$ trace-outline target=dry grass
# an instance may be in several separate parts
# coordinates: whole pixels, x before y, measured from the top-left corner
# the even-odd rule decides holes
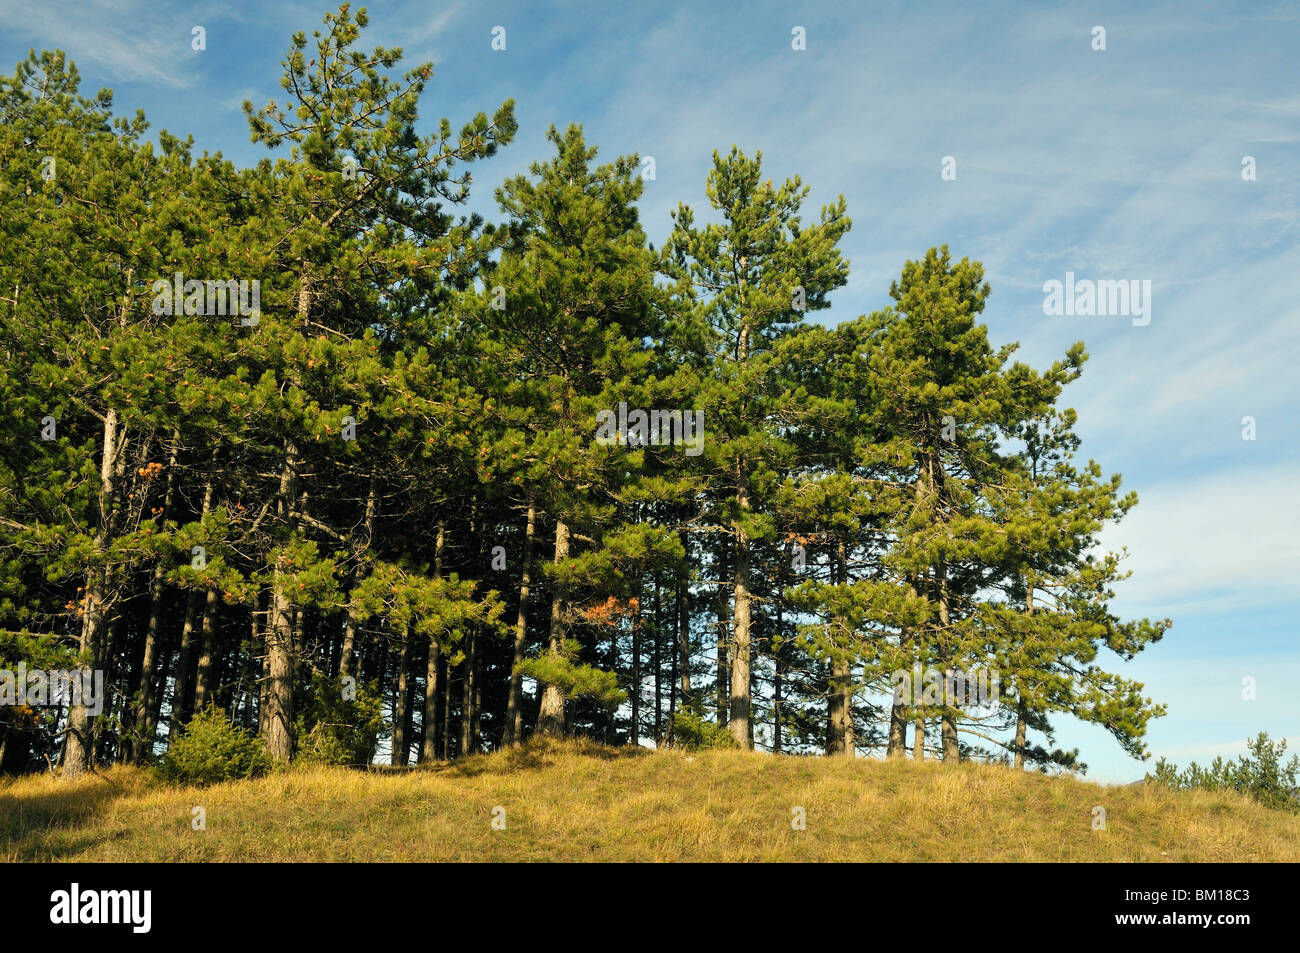
[[[362,772],[333,768],[295,768],[260,780],[197,788],[164,786],[142,771],[121,767],[71,784],[35,776],[0,784],[0,861],[1099,861],[1300,861],[1300,817],[1266,809],[1236,794],[1170,791],[1154,786],[1110,787],[974,764],[952,769],[936,764],[771,756],[739,752],[651,752],[570,742],[541,745],[408,772]],[[192,807],[206,808],[207,830],[191,830]],[[1094,805],[1106,809],[1106,831],[1092,829]],[[795,806],[806,811],[806,830],[791,829]],[[506,830],[491,828],[496,806],[505,808]]]

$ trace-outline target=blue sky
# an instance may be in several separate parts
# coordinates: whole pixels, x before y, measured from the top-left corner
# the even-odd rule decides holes
[[[1040,368],[1081,338],[1092,356],[1083,377],[1065,396],[1080,415],[1083,450],[1139,493],[1142,502],[1105,542],[1130,549],[1133,577],[1119,586],[1118,611],[1175,619],[1164,641],[1121,669],[1170,710],[1149,732],[1151,750],[1181,763],[1244,750],[1244,740],[1263,729],[1300,747],[1299,626],[1300,507],[1293,485],[1300,456],[1300,82],[1300,9],[1291,3],[1034,5],[436,2],[372,3],[365,44],[401,45],[408,65],[436,63],[422,115],[460,122],[515,97],[521,134],[499,157],[475,167],[473,209],[493,214],[492,188],[550,152],[543,139],[547,125],[579,121],[605,158],[632,152],[656,157],[641,213],[652,242],[661,244],[678,200],[705,210],[704,183],[713,149],[761,150],[772,179],[798,174],[811,187],[810,212],[843,193],[855,225],[843,244],[853,275],[818,319],[834,323],[880,307],[903,264],[937,243],[983,263],[993,290],[985,316],[993,343],[1020,341],[1019,357]],[[112,88],[120,111],[144,110],[152,123],[244,164],[257,158],[239,104],[279,96],[280,63],[292,31],[318,27],[325,1],[246,4],[0,0],[0,57],[6,70],[32,47],[65,49],[83,72],[83,92]],[[1125,317],[1045,317],[1043,282],[1078,277],[1152,281],[1151,324],[1137,328]],[[1104,732],[1062,721],[1057,744],[1079,748],[1095,780],[1126,782],[1144,773]],[[491,50],[492,28],[506,27],[506,51]],[[190,49],[195,25],[207,30],[207,50]],[[1242,157],[1254,156],[1257,178],[1242,180]],[[944,156],[956,159],[956,179],[940,178]],[[1244,416],[1256,419],[1257,439],[1242,440]],[[1106,50],[1093,50],[1093,27],[1106,28]],[[806,50],[790,48],[795,26],[806,31]],[[1242,699],[1245,677],[1255,678],[1255,701]]]

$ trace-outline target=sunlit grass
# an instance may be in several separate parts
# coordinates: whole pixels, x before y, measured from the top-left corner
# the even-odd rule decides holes
[[[197,788],[164,785],[145,771],[119,767],[69,784],[41,775],[0,784],[0,860],[153,861],[584,861],[1300,861],[1300,817],[1264,808],[1236,794],[1172,791],[1151,785],[1112,787],[976,764],[947,769],[940,764],[774,756],[733,751],[683,752],[608,748],[585,742],[543,744],[406,772],[297,767],[257,780]],[[190,821],[194,806],[205,807],[207,830],[193,830]],[[804,808],[806,830],[791,828],[796,806]],[[1096,806],[1105,808],[1105,831],[1092,828]],[[505,810],[505,830],[492,829],[495,807]]]

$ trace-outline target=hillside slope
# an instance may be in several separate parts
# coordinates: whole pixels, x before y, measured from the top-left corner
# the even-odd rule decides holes
[[[542,744],[407,773],[302,767],[254,781],[195,788],[165,786],[141,770],[119,768],[69,784],[38,776],[0,784],[0,861],[451,861],[630,860],[663,861],[1300,861],[1300,818],[1261,807],[1236,794],[1172,791],[1149,785],[1111,787],[975,764],[947,770],[940,764],[784,757],[730,751],[696,752],[611,749],[584,742]],[[195,806],[206,809],[206,831],[190,827]],[[1106,830],[1093,830],[1094,807],[1104,807]],[[504,808],[505,830],[493,829],[494,808]],[[803,808],[807,829],[794,830],[795,808]]]

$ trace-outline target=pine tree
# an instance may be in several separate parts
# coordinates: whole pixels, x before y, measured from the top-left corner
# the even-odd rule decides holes
[[[889,291],[897,304],[865,332],[870,345],[864,353],[889,436],[882,449],[901,472],[889,489],[893,540],[886,563],[910,594],[925,601],[921,622],[909,627],[902,640],[920,674],[935,668],[947,684],[950,673],[969,672],[984,662],[980,634],[970,623],[981,589],[991,580],[986,568],[1003,550],[1005,535],[988,515],[984,502],[988,487],[1002,470],[996,428],[1042,407],[1073,361],[1054,368],[1045,379],[1003,373],[1003,367],[1016,346],[1008,345],[995,352],[988,343],[986,327],[975,322],[990,291],[978,262],[952,262],[946,247],[930,250],[922,260],[909,262]],[[916,757],[923,757],[925,719],[939,717],[943,757],[946,762],[958,760],[957,709],[947,697],[936,703],[914,705]]]
[[[697,340],[709,363],[699,399],[710,419],[704,453],[710,479],[707,491],[716,525],[723,526],[731,553],[733,625],[728,718],[734,740],[743,747],[752,747],[751,698],[752,546],[775,532],[766,499],[792,445],[781,436],[784,423],[799,416],[801,409],[783,390],[784,369],[773,350],[777,342],[804,319],[804,312],[828,307],[827,294],[847,281],[848,266],[835,246],[850,226],[842,195],[835,205],[822,208],[818,223],[805,227],[798,213],[809,190],[797,176],[777,188],[761,178],[761,152],[751,160],[734,147],[726,158],[716,153],[705,191],[723,222],[697,227],[693,210],[681,204],[673,215],[675,225],[666,249],[665,266],[687,311],[684,332]]]
[[[526,491],[519,504],[547,514],[554,528],[552,557],[544,572],[552,597],[545,653],[516,667],[516,672],[536,678],[543,687],[537,731],[554,736],[565,733],[565,699],[578,692],[609,702],[620,697],[608,675],[578,658],[580,649],[569,633],[583,615],[584,596],[590,597],[589,609],[599,606],[620,569],[613,564],[615,535],[604,531],[619,508],[611,496],[630,479],[626,434],[612,447],[596,443],[600,414],[645,392],[639,383],[652,357],[643,340],[655,332],[653,262],[633,206],[643,187],[633,155],[593,168],[596,149],[587,147],[580,127],[571,126],[562,134],[552,126],[547,135],[557,154],[551,162],[533,164],[530,177],[515,176],[498,191],[498,201],[510,220],[500,238],[504,245],[501,261],[486,278],[476,308],[496,350],[493,371],[502,380],[502,399],[529,412],[505,423],[511,481]]]
[[[787,342],[787,364],[802,369],[802,396],[808,412],[799,430],[799,468],[786,477],[779,498],[779,511],[792,543],[790,588],[785,597],[793,609],[815,619],[799,627],[801,647],[829,669],[822,692],[828,697],[825,753],[852,756],[857,745],[853,705],[856,694],[875,688],[904,662],[899,651],[899,629],[921,609],[917,599],[909,597],[883,563],[891,541],[887,528],[894,509],[884,504],[896,477],[881,443],[889,437],[879,405],[885,395],[877,392],[865,358],[869,344],[867,319],[858,319],[828,331],[817,329]],[[895,718],[890,729],[899,730]]]
[[[77,97],[78,74],[58,53],[31,57],[4,86],[7,196],[13,196],[4,218],[18,248],[43,255],[40,267],[20,258],[6,261],[4,283],[12,292],[8,350],[15,367],[26,366],[27,382],[13,408],[29,417],[21,443],[36,451],[31,462],[11,462],[17,530],[24,545],[41,558],[47,579],[82,581],[67,604],[66,624],[54,628],[75,637],[84,669],[107,669],[115,689],[116,638],[125,621],[121,614],[136,568],[148,560],[154,548],[154,527],[143,508],[158,470],[148,465],[160,432],[172,432],[177,422],[164,397],[168,373],[157,348],[159,322],[150,310],[147,275],[176,257],[186,238],[174,218],[190,178],[188,144],[162,133],[160,155],[140,139],[147,127],[142,115],[110,123],[111,96],[103,91],[93,102]],[[79,704],[69,710],[63,756],[64,776],[72,778],[91,767],[102,726]],[[40,481],[29,484],[25,471],[35,470]]]
[[[381,72],[397,64],[402,51],[378,47],[368,55],[353,48],[368,20],[363,9],[353,17],[347,4],[325,18],[326,30],[314,33],[315,56],[308,61],[306,35],[294,34],[281,86],[292,96],[293,108],[270,103],[260,111],[245,103],[254,141],[273,149],[288,142],[291,158],[262,166],[255,184],[272,227],[250,264],[263,274],[292,274],[292,285],[273,303],[257,334],[265,370],[289,384],[261,419],[268,439],[281,434],[270,564],[270,618],[266,636],[270,683],[262,731],[273,757],[286,761],[291,754],[293,618],[309,580],[297,577],[307,571],[319,582],[325,564],[315,562],[302,528],[320,522],[297,508],[311,442],[340,433],[354,406],[330,407],[312,371],[318,366],[348,366],[374,375],[356,382],[354,391],[376,388],[384,372],[383,364],[366,359],[378,350],[373,325],[387,326],[398,348],[412,346],[403,334],[411,306],[430,308],[447,300],[451,287],[468,282],[482,254],[473,236],[477,221],[454,224],[437,199],[465,200],[469,175],[453,177],[451,166],[491,155],[516,132],[511,103],[504,103],[491,121],[481,112],[455,136],[445,118],[434,135],[416,135],[417,102],[432,71],[431,63],[419,66],[396,81]],[[364,426],[375,433],[384,430],[377,410],[400,411],[401,403],[373,405]],[[391,302],[378,290],[396,286]]]
[[[1165,711],[1140,694],[1143,685],[1103,670],[1095,664],[1100,647],[1107,647],[1126,660],[1162,637],[1171,620],[1121,622],[1108,608],[1112,585],[1122,578],[1119,554],[1098,552],[1098,536],[1103,526],[1122,518],[1138,501],[1135,493],[1120,495],[1119,475],[1104,479],[1095,460],[1080,468],[1072,462],[1080,441],[1073,431],[1075,412],[1050,410],[1013,427],[1009,435],[1023,444],[1016,461],[1021,467],[1000,481],[1006,489],[995,501],[1000,521],[1016,544],[1008,545],[1003,561],[1005,599],[981,606],[981,621],[993,635],[1003,687],[1012,693],[1006,705],[1014,706],[1015,732],[1012,750],[1016,768],[1027,762],[1072,764],[1074,758],[1027,745],[1027,728],[1034,727],[1052,737],[1048,712],[1065,712],[1106,728],[1129,754],[1145,757],[1143,738],[1148,721]]]

